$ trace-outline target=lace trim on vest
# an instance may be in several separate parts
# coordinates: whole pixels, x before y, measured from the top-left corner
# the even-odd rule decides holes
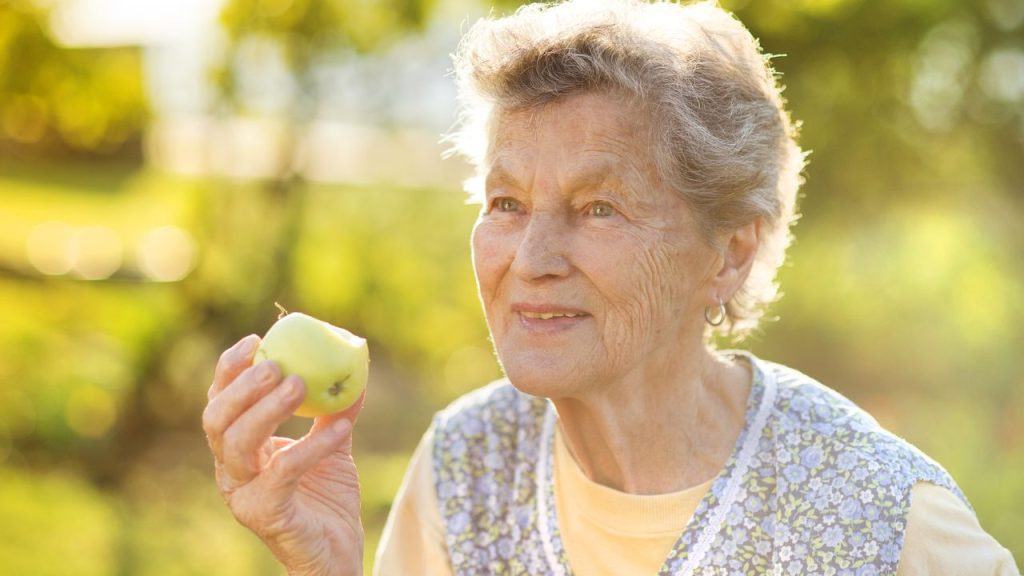
[[[774,372],[768,369],[752,356],[743,354],[750,361],[755,380],[759,374],[762,379],[763,393],[754,419],[739,450],[721,499],[716,506],[688,556],[679,574],[683,576],[691,576],[711,547],[729,512],[742,492],[744,480],[754,458],[765,427],[776,400],[777,390]],[[538,528],[545,558],[549,567],[556,576],[567,576],[559,554],[555,552],[550,525],[557,520],[550,499],[549,489],[552,479],[550,464],[552,460],[551,453],[556,415],[552,405],[548,403],[540,439],[540,449],[536,478],[536,498],[538,514]]]
[[[753,370],[760,371],[763,377],[764,393],[754,421],[737,457],[736,466],[731,475],[721,500],[698,539],[681,571],[681,575],[690,576],[700,564],[710,548],[729,512],[741,493],[743,484],[761,438],[770,413],[775,404],[776,394],[776,384],[774,372],[759,365],[756,359],[750,358]]]
[[[550,404],[546,412],[540,445],[541,449],[538,462],[537,485],[538,527],[546,560],[553,573],[557,576],[565,576],[565,572],[561,563],[555,553],[549,526],[549,518],[555,515],[549,503],[547,486],[550,482],[551,471],[548,466],[551,461],[551,449],[554,427],[556,421],[555,412]]]

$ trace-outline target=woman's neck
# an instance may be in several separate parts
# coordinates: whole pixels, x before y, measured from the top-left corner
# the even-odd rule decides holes
[[[592,387],[585,395],[553,399],[567,447],[587,477],[598,483],[623,492],[637,494],[660,494],[678,491],[703,483],[715,476],[724,465],[743,426],[747,398],[750,392],[751,374],[743,362],[735,362],[716,356],[702,348],[690,361],[678,364],[674,369],[639,371],[621,380]]]

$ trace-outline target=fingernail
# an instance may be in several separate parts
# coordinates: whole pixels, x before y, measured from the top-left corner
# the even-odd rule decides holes
[[[254,352],[257,345],[257,337],[254,335],[249,335],[243,340],[241,345],[239,349],[239,354],[243,356],[250,356]]]
[[[272,362],[268,361],[265,361],[260,363],[257,367],[257,376],[260,380],[264,381],[268,381],[272,379],[274,372],[274,366]]]
[[[294,377],[287,377],[282,383],[280,387],[280,394],[285,397],[293,396],[297,393],[298,389],[298,383]]]

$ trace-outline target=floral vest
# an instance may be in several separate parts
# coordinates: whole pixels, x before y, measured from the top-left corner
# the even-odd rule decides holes
[[[911,490],[916,481],[927,481],[948,488],[966,503],[966,498],[943,468],[907,442],[881,428],[875,420],[844,397],[795,370],[740,352],[731,352],[748,358],[755,370],[744,425],[732,453],[659,570],[659,576],[701,574],[795,574],[856,575],[895,574],[902,548]],[[498,381],[464,397],[436,416],[433,461],[437,495],[453,572],[458,575],[498,574],[567,576],[572,574],[558,531],[552,477],[555,412],[549,400],[520,393],[506,381]]]

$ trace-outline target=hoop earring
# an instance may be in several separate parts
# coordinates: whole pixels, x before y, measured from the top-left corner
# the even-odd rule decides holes
[[[718,313],[717,318],[712,319],[711,314],[713,307],[709,306],[704,309],[704,316],[707,323],[714,327],[720,326],[725,320],[727,316],[726,308],[724,302],[719,298]]]

